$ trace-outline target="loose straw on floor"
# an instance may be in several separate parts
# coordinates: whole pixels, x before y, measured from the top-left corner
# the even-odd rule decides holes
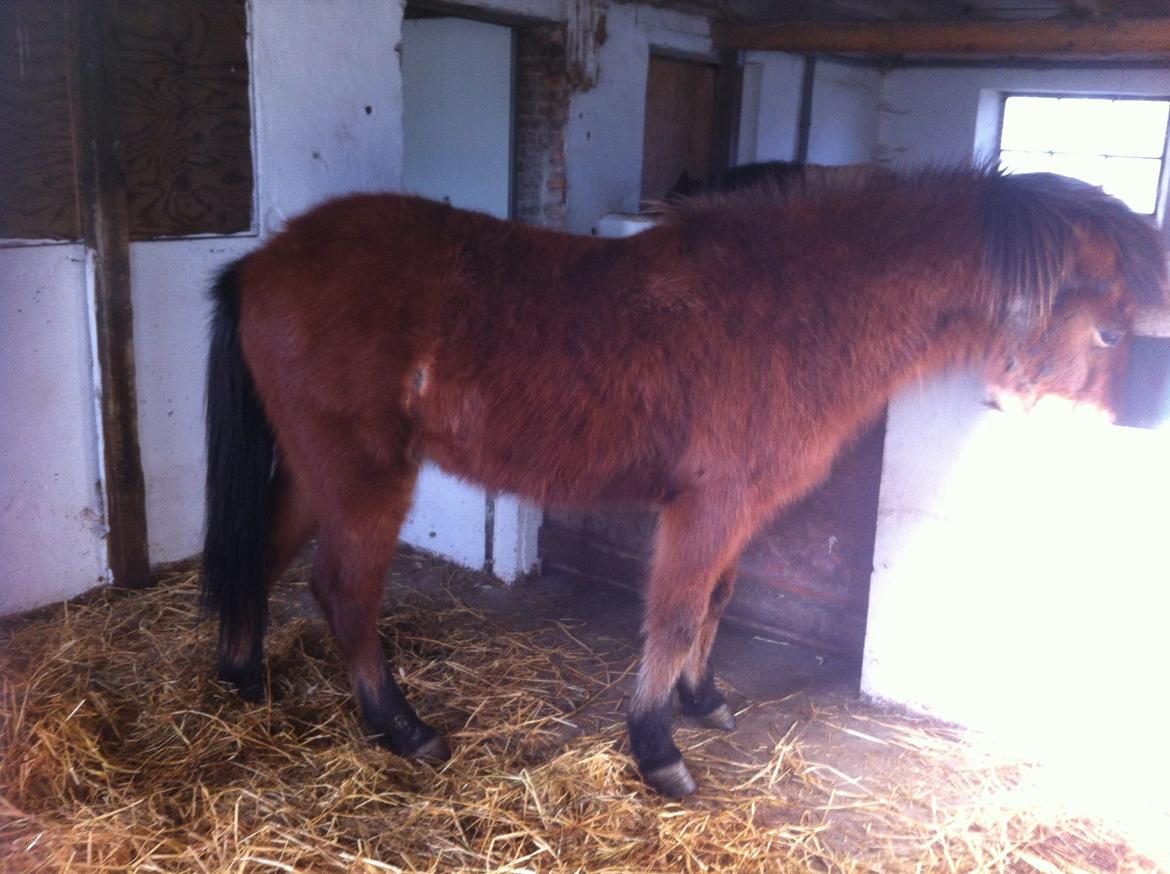
[[[1155,871],[1158,866],[1119,838],[1082,819],[1047,819],[991,802],[1012,777],[1001,769],[958,770],[947,764],[959,741],[906,720],[880,724],[830,706],[815,708],[809,724],[777,724],[769,749],[747,749],[698,729],[680,728],[679,741],[703,787],[698,797],[675,804],[645,792],[624,750],[622,696],[634,658],[633,642],[595,651],[563,623],[518,631],[505,617],[474,609],[458,596],[460,571],[439,568],[449,584],[422,591],[392,581],[395,609],[380,626],[403,686],[420,711],[450,738],[455,756],[441,767],[403,761],[363,740],[341,666],[323,624],[306,607],[303,567],[276,592],[268,663],[274,701],[248,706],[210,679],[215,633],[197,607],[198,571],[191,568],[173,572],[156,588],[141,592],[102,591],[77,602],[0,623],[0,870],[96,871],[638,872],[969,871]],[[816,721],[861,743],[889,744],[922,761],[906,783],[862,779],[816,762],[801,740]]]

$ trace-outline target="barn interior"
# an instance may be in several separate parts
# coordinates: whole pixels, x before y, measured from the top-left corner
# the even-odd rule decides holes
[[[296,566],[280,589],[269,657],[276,700],[249,710],[210,682],[214,631],[198,616],[196,584],[203,526],[203,412],[209,277],[318,201],[353,190],[405,190],[516,221],[582,234],[622,235],[646,226],[645,210],[678,183],[769,160],[900,168],[981,161],[1077,174],[1124,195],[1170,236],[1166,219],[1170,17],[1168,0],[469,0],[457,3],[386,0],[10,0],[0,7],[0,349],[0,665],[0,858],[10,870],[925,870],[1152,871],[1170,868],[1170,762],[1163,743],[1170,493],[1170,310],[1140,312],[1122,417],[1114,425],[1062,408],[1019,414],[988,409],[975,371],[954,370],[899,393],[812,495],[771,522],[749,546],[715,657],[741,726],[725,738],[686,728],[682,742],[703,787],[697,800],[669,803],[640,789],[619,732],[637,650],[639,591],[655,520],[641,512],[568,512],[486,492],[427,466],[419,484],[381,626],[410,691],[457,740],[451,765],[433,770],[364,746],[343,672]]]

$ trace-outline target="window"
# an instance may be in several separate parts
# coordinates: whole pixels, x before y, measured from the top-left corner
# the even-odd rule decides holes
[[[1000,166],[1008,172],[1051,172],[1075,177],[1103,188],[1141,214],[1159,215],[1164,208],[1168,119],[1170,115],[1170,99],[1106,98],[1065,96],[1057,97],[1013,95],[1005,97],[1000,144]]]

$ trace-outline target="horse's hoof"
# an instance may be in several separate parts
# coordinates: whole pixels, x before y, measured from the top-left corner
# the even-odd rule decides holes
[[[415,749],[405,754],[405,758],[445,762],[451,757],[451,750],[441,736],[435,735]]]
[[[733,731],[736,726],[736,719],[728,704],[722,703],[708,713],[696,717],[700,724],[709,728],[724,731]]]
[[[263,704],[267,699],[267,692],[261,673],[257,671],[244,671],[236,670],[226,666],[220,666],[216,679],[223,685],[235,691],[242,700],[250,704]]]
[[[672,798],[681,798],[694,793],[697,789],[697,783],[690,774],[684,762],[680,760],[648,772],[644,772],[644,779],[648,786],[665,796]]]

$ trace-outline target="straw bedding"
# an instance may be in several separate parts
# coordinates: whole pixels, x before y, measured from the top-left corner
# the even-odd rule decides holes
[[[451,739],[455,757],[443,767],[405,762],[364,741],[333,644],[308,604],[301,566],[277,590],[268,649],[274,700],[266,706],[245,705],[210,679],[215,629],[198,615],[198,570],[178,567],[151,591],[132,593],[109,590],[0,624],[0,870],[140,871],[605,872],[758,872],[880,870],[1155,871],[1159,865],[1121,834],[1061,812],[1012,805],[1026,772],[986,761],[973,764],[956,734],[929,723],[882,713],[843,699],[763,702],[740,714],[751,738],[680,728],[679,741],[703,787],[698,797],[676,804],[645,793],[624,751],[623,701],[635,656],[633,643],[583,638],[579,628],[551,620],[532,627],[469,605],[463,594],[482,579],[410,555],[397,564],[382,630],[406,690],[421,713]],[[832,752],[850,744],[884,755],[894,774],[850,776]],[[403,581],[419,569],[441,582],[422,588]]]

